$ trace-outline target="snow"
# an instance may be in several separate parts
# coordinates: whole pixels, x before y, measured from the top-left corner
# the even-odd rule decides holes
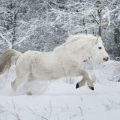
[[[100,64],[93,60],[94,59],[89,58],[86,63],[85,61],[82,68],[86,70],[89,74],[90,78],[94,81],[95,90],[93,91],[88,88],[87,85],[78,89],[75,88],[77,82],[81,80],[82,78],[83,77],[67,78],[62,78],[56,81],[34,81],[27,84],[24,83],[19,86],[16,92],[12,91],[10,84],[10,83],[15,77],[15,65],[12,66],[9,72],[10,73],[4,73],[4,74],[0,76],[0,111],[0,120],[119,120],[120,118],[120,84],[119,80],[120,62],[115,61],[111,61]],[[30,92],[28,91],[32,91],[33,95],[27,95],[26,92]]]

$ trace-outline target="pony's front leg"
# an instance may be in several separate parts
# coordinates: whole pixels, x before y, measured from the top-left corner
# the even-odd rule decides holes
[[[76,88],[78,88],[85,85],[86,81],[87,83],[87,84],[89,88],[89,89],[94,90],[94,86],[92,81],[89,77],[87,72],[86,71],[81,69],[80,73],[83,77],[83,79],[79,82],[76,84]]]

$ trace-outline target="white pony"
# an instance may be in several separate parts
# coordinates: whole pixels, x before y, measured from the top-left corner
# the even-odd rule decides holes
[[[10,68],[12,62],[12,58],[18,58],[17,62],[16,63],[16,78],[11,84],[13,90],[16,90],[19,85],[24,81],[27,80],[29,81],[35,79],[47,80],[51,80],[58,79],[62,77],[67,77],[67,76],[71,77],[78,76],[83,76],[82,80],[76,84],[76,88],[78,88],[85,85],[86,81],[88,86],[91,90],[94,90],[94,86],[86,71],[81,69],[82,63],[87,56],[90,55],[97,60],[101,62],[108,61],[109,57],[103,45],[101,38],[99,36],[98,38],[92,35],[88,34],[87,35],[83,34],[79,34],[77,35],[70,35],[65,43],[61,45],[54,49],[54,51],[50,52],[26,51],[28,52],[23,53],[23,54],[15,50],[11,49],[9,49],[2,53],[1,57],[0,58],[0,74],[4,73],[4,72]]]

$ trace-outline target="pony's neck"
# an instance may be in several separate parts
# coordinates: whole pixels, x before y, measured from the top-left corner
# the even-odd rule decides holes
[[[79,62],[83,62],[86,57],[90,55],[91,51],[91,46],[89,45],[92,45],[88,43],[87,45],[87,43],[82,45],[81,45],[76,42],[75,42],[71,44],[68,44],[66,45],[67,51],[69,55],[70,58],[75,61]]]

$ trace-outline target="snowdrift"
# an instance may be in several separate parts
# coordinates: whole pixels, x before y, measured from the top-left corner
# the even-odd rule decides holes
[[[0,119],[3,120],[120,120],[120,84],[119,79],[120,75],[120,62],[115,61],[111,61],[104,63],[99,63],[95,61],[91,58],[88,58],[83,64],[82,68],[86,70],[89,74],[90,78],[94,81],[95,90],[91,91],[87,86],[87,85],[78,89],[75,89],[76,83],[82,79],[82,77],[64,78],[54,81],[49,81],[47,82],[43,81],[39,81],[37,80],[30,83],[29,84],[23,83],[19,86],[16,92],[12,91],[10,84],[15,78],[15,65],[12,65],[12,66],[9,72],[7,72],[0,76]],[[30,92],[31,90],[33,95],[30,96],[26,95],[26,92]]]

